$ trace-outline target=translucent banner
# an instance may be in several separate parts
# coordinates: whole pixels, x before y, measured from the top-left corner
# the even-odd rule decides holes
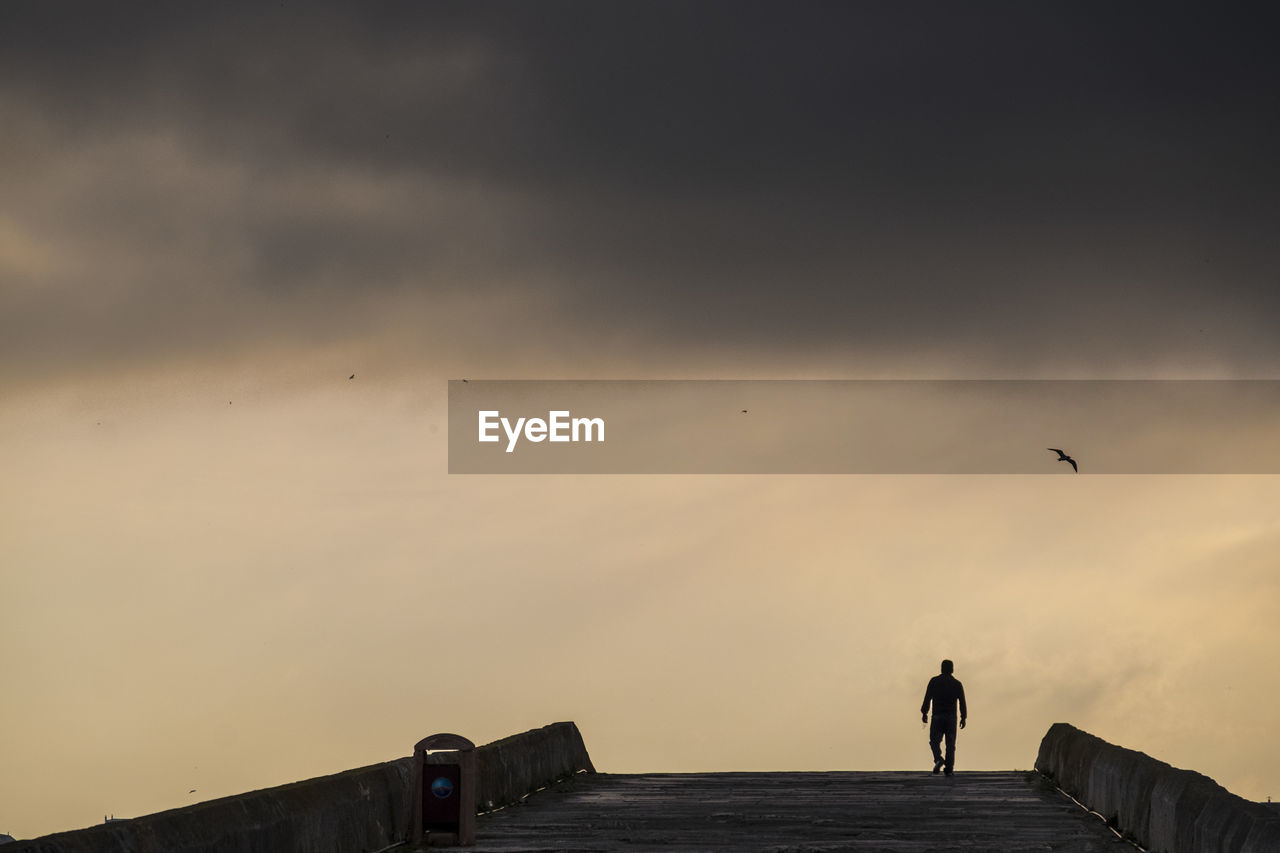
[[[1124,474],[1280,474],[1280,380],[457,380],[449,382],[449,471],[458,474],[1032,474],[1055,475]]]

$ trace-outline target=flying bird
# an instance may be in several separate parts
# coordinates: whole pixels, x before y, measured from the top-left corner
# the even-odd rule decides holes
[[[748,411],[747,409],[743,409],[742,411],[741,409],[741,413],[747,413]]]
[[[349,380],[353,380],[355,378],[355,374],[353,372],[353,374],[349,376]]]
[[[1078,473],[1078,466],[1075,460],[1069,456],[1061,449],[1047,448],[1049,450],[1059,454],[1058,461],[1066,461],[1070,463],[1074,470]]]
[[[196,789],[192,789],[188,792],[191,793],[195,793],[196,791]]]

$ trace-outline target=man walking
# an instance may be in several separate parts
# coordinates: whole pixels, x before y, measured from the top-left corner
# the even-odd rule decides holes
[[[952,660],[943,660],[941,664],[941,674],[933,677],[928,683],[926,693],[921,708],[923,722],[929,722],[929,706],[932,701],[932,719],[929,742],[934,759],[933,773],[937,774],[945,765],[946,776],[952,776],[954,767],[957,730],[957,704],[959,711],[959,729],[966,728],[967,709],[963,686],[952,674],[954,667]],[[944,736],[946,741],[945,758],[939,747]]]

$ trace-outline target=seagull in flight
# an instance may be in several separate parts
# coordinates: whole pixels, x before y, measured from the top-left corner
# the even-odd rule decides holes
[[[1047,448],[1049,450],[1059,454],[1058,461],[1066,461],[1070,463],[1077,474],[1078,472],[1078,466],[1075,460],[1069,456],[1061,449]]]

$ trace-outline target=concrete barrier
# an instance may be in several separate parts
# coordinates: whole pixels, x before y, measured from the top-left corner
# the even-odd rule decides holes
[[[1064,723],[1053,724],[1041,743],[1035,768],[1086,806],[1102,815],[1115,829],[1155,853],[1273,853],[1280,850],[1280,816],[1263,805],[1235,796],[1204,775],[1180,769],[1135,751],[1119,747]]]
[[[486,811],[517,802],[532,792],[582,771],[595,772],[576,724],[567,721],[503,739],[481,747],[476,752],[479,780],[477,801],[481,810]]]
[[[406,758],[319,778],[233,796],[133,819],[6,845],[6,853],[177,853],[256,853],[260,851],[331,851],[335,853],[357,853],[383,848],[407,826],[410,760]]]
[[[5,853],[373,853],[404,840],[408,836],[413,778],[412,759],[407,757],[393,761],[136,818],[4,845]],[[594,771],[578,728],[571,722],[561,722],[513,736],[477,748],[478,802],[482,811],[513,803],[535,790],[582,771]],[[444,760],[449,753],[434,753],[430,758]]]

